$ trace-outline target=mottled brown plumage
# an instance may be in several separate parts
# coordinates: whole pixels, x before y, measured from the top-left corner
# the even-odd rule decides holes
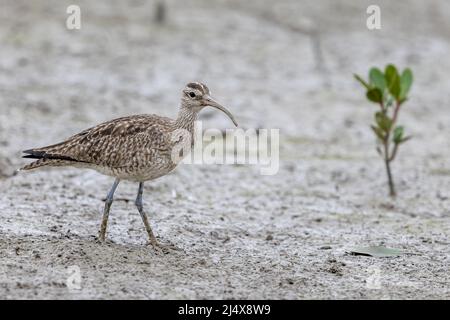
[[[122,179],[136,181],[144,181],[152,179],[157,172],[153,169],[159,169],[162,165],[166,165],[168,169],[173,169],[175,164],[170,161],[170,152],[174,144],[170,138],[172,133],[176,128],[176,121],[155,115],[134,115],[109,121],[83,131],[58,144],[24,151],[32,157],[39,157],[39,160],[24,167],[24,171],[43,166],[72,166],[96,169],[102,173]]]
[[[190,137],[193,145],[194,131],[194,123],[200,110],[206,106],[212,106],[224,112],[236,123],[231,113],[211,98],[209,89],[202,83],[194,82],[188,84],[183,91],[179,113],[177,119],[172,119],[155,115],[135,115],[115,119],[85,130],[60,143],[40,148],[36,148],[24,151],[24,158],[38,159],[23,167],[22,170],[30,170],[45,166],[71,166],[94,169],[101,173],[115,177],[116,181],[107,199],[104,212],[104,217],[100,234],[100,240],[104,240],[106,225],[114,192],[120,180],[126,180],[135,181],[140,183],[136,204],[142,217],[152,244],[157,244],[142,208],[142,202],[139,195],[142,196],[143,182],[157,178],[170,172],[176,167],[180,159],[172,156],[175,147],[179,144],[185,142],[183,137]]]

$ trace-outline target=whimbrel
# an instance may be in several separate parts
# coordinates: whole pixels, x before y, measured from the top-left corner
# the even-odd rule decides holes
[[[138,182],[139,186],[135,204],[140,214],[149,237],[149,243],[155,247],[162,247],[155,237],[143,208],[142,199],[144,182],[163,176],[174,170],[181,158],[188,154],[180,154],[174,159],[173,152],[180,140],[176,132],[186,132],[193,145],[195,121],[199,113],[204,107],[209,106],[216,108],[227,114],[237,127],[237,124],[232,114],[224,107],[211,97],[209,88],[201,82],[188,83],[183,90],[178,116],[176,120],[156,115],[136,115],[119,118],[98,125],[81,132],[60,143],[40,148],[23,151],[26,155],[22,158],[38,159],[25,166],[20,170],[30,170],[45,166],[70,166],[94,169],[101,173],[116,178],[106,198],[99,235],[99,240],[104,243],[109,214],[115,190],[121,180]]]

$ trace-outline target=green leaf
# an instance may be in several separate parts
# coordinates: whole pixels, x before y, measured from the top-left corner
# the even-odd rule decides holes
[[[380,128],[373,125],[371,127],[378,139],[383,140],[385,139],[385,135],[384,131]]]
[[[393,140],[395,144],[400,144],[402,142],[403,136],[404,128],[403,126],[399,126],[395,128],[393,134]]]
[[[401,78],[397,77],[392,87],[389,88],[389,92],[398,100],[400,99],[400,79]]]
[[[403,250],[387,248],[382,246],[370,246],[368,247],[357,247],[353,248],[350,252],[350,254],[355,255],[359,255],[377,257],[392,257],[399,256],[403,254],[407,254],[407,252],[401,251]]]
[[[383,97],[382,93],[379,88],[372,88],[367,91],[366,95],[369,100],[376,103],[381,103],[383,99]]]
[[[413,80],[413,76],[412,71],[408,68],[404,70],[401,76],[400,83],[401,88],[400,93],[400,99],[402,100],[406,99],[408,93],[412,85]]]
[[[383,93],[386,87],[386,81],[383,73],[377,68],[371,68],[369,72],[369,76],[370,84],[374,86],[379,89]]]
[[[396,68],[394,65],[391,64],[386,67],[385,72],[385,77],[387,86],[390,93],[398,100],[400,99],[400,88],[401,90],[400,83],[400,77]]]
[[[381,129],[386,133],[390,131],[392,126],[392,121],[385,113],[381,112],[377,112],[375,115],[375,119],[378,126]]]
[[[395,66],[391,64],[390,64],[386,66],[385,71],[385,77],[386,83],[388,87],[392,86],[393,81],[398,74],[398,72]]]
[[[369,89],[371,88],[369,84],[362,79],[359,75],[355,74],[354,75],[355,79],[361,83],[367,90],[371,90]]]

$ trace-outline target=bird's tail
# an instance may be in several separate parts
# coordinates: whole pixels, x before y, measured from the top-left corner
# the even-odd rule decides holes
[[[73,159],[69,157],[53,155],[50,155],[45,152],[38,149],[29,149],[22,152],[26,154],[21,158],[33,159],[37,159],[37,160],[20,168],[18,171],[28,170],[32,170],[40,167],[47,166],[62,166],[67,165],[73,163]]]

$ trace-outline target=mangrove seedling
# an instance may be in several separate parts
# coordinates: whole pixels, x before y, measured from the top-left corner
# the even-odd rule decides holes
[[[390,64],[385,67],[384,74],[379,68],[371,68],[369,71],[369,78],[367,82],[361,77],[355,74],[354,77],[366,88],[366,96],[369,101],[375,103],[379,108],[375,113],[374,117],[375,123],[371,127],[377,139],[377,145],[376,149],[384,161],[388,179],[389,193],[393,198],[396,194],[395,186],[391,168],[391,162],[395,160],[400,145],[411,138],[404,135],[404,127],[397,124],[400,110],[405,101],[407,101],[409,92],[413,81],[413,75],[411,70],[407,68],[400,74],[394,65]]]

